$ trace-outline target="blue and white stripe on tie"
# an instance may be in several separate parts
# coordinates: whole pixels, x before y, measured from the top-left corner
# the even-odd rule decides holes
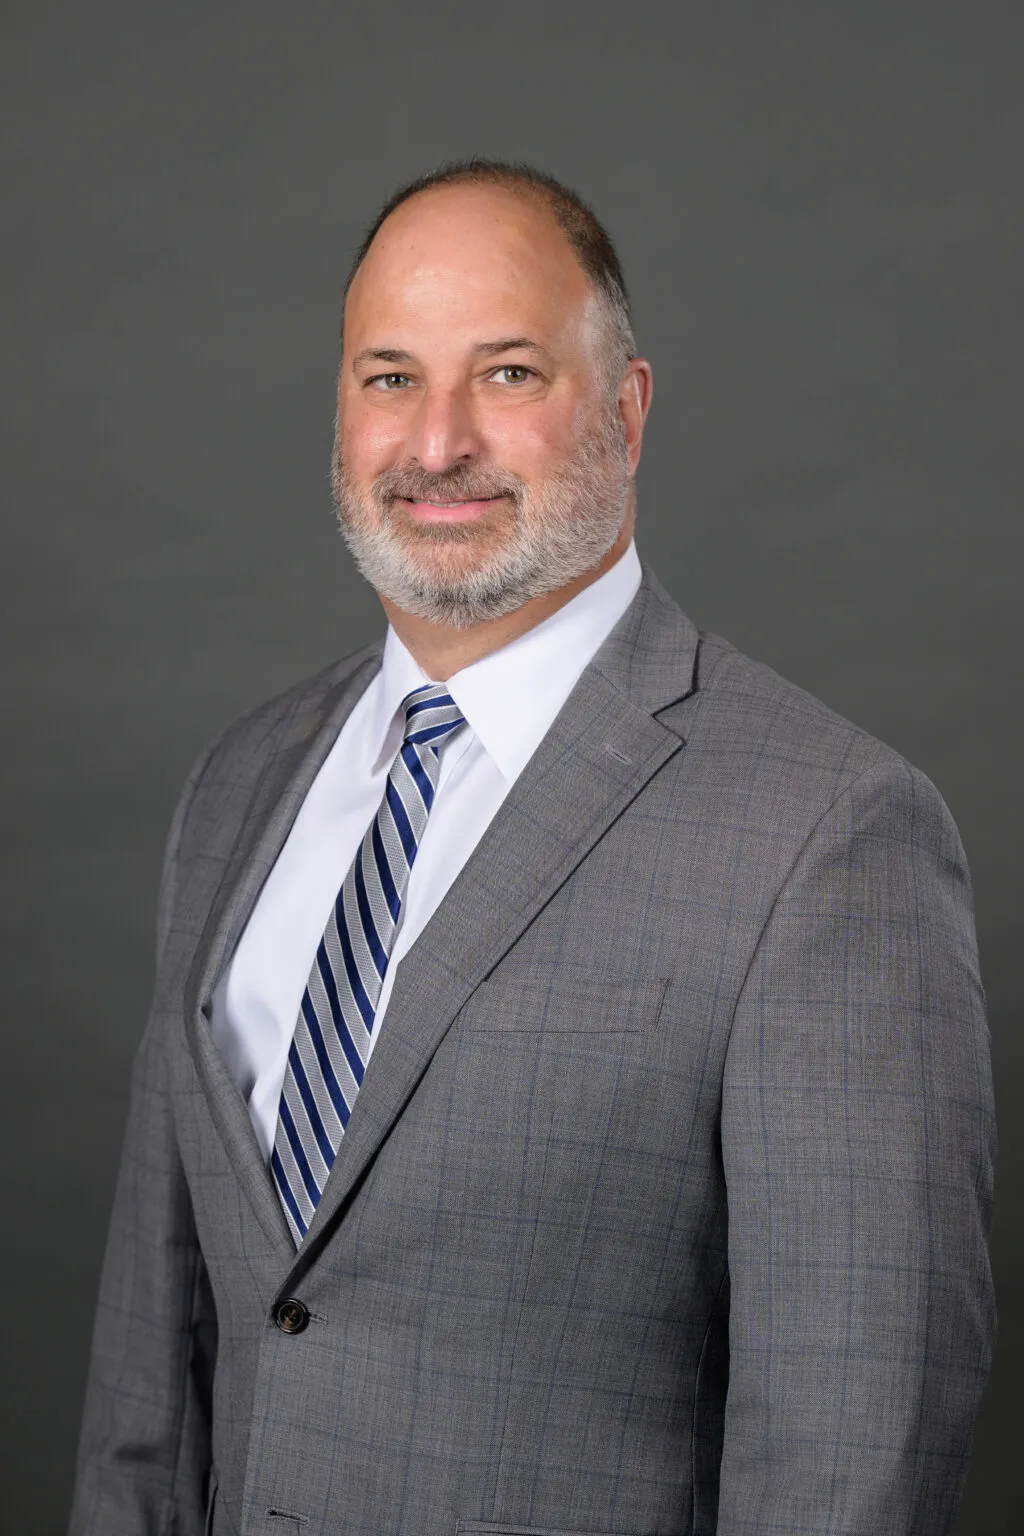
[[[284,1211],[297,1247],[308,1229],[342,1140],[365,1072],[376,1010],[400,918],[409,876],[434,798],[440,771],[440,749],[465,720],[444,684],[426,684],[404,699],[405,727],[403,743],[390,769],[381,804],[359,847],[333,907],[310,972],[287,1061],[271,1168]]]

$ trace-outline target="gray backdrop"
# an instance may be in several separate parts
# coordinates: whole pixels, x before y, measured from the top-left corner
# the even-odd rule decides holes
[[[167,818],[192,756],[227,718],[362,641],[380,622],[334,531],[326,488],[340,276],[363,228],[391,186],[441,158],[475,151],[535,159],[591,197],[619,241],[657,388],[641,477],[640,548],[690,613],[901,749],[936,781],[957,815],[973,867],[1003,1121],[995,1253],[1001,1297],[1001,1342],[960,1531],[979,1536],[1018,1530],[1019,1386],[1024,1361],[1019,906],[1022,165],[1021,4],[851,1],[647,4],[277,5],[230,0],[9,4],[4,32],[3,369],[4,572],[3,931],[3,1527],[22,1536],[63,1530],[97,1272],[123,1116],[128,1065],[148,1001],[154,885]]]

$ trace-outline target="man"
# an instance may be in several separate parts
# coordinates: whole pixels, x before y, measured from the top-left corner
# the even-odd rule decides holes
[[[953,823],[932,785],[892,752],[715,637],[698,634],[635,556],[633,483],[651,392],[651,369],[635,353],[621,271],[605,232],[574,195],[533,171],[473,161],[424,179],[391,200],[358,257],[345,309],[333,486],[344,534],[390,619],[387,638],[235,723],[199,760],[174,819],[163,882],[156,1001],[140,1055],[102,1286],[72,1528],[76,1536],[305,1536],[552,1532],[874,1536],[945,1532],[957,1501],[994,1327],[986,1241],[993,1151],[989,1064],[967,872]]]

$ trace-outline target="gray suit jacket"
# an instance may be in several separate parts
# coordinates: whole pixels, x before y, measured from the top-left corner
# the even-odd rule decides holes
[[[252,713],[211,745],[192,774],[173,824],[161,897],[159,963],[153,1012],[141,1047],[103,1277],[71,1532],[83,1536],[464,1536],[468,1533],[622,1533],[626,1536],[880,1536],[945,1532],[956,1501],[990,1353],[994,1317],[986,1248],[993,1133],[988,1051],[967,872],[954,825],[933,786],[895,754],[713,636],[702,636],[650,577],[581,680],[442,905],[400,968],[378,1045],[315,1221],[296,1255],[245,1108],[207,1031],[210,995],[319,764],[380,661],[373,647]],[[293,1296],[309,1310],[303,1332],[282,1332],[274,1308]]]

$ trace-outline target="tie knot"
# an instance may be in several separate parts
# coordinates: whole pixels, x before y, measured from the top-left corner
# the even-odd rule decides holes
[[[408,694],[403,701],[405,716],[404,741],[420,746],[431,745],[436,753],[446,739],[464,722],[464,717],[443,683],[424,685]]]

